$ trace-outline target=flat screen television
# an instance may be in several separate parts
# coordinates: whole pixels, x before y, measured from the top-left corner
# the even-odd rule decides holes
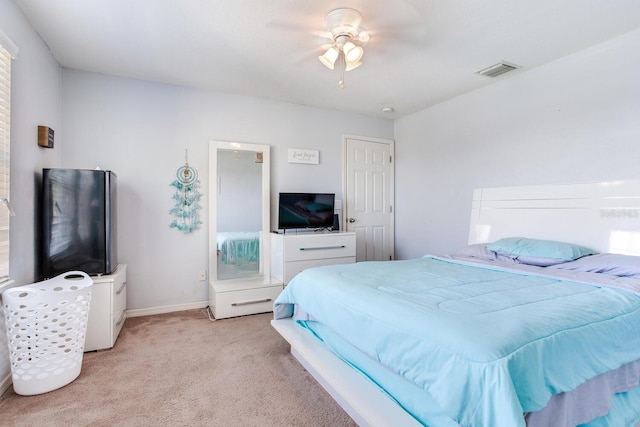
[[[91,275],[111,274],[117,266],[117,177],[115,173],[105,170],[71,169],[55,169],[45,168],[42,175],[41,222],[41,236],[39,240],[40,270],[40,277],[44,280],[72,270],[79,270]]]
[[[329,228],[333,228],[334,214],[335,193],[280,193],[279,198],[278,221],[278,229]]]

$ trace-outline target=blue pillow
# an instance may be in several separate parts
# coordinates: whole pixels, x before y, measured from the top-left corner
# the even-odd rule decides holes
[[[552,263],[571,261],[587,255],[598,254],[594,250],[581,246],[563,242],[517,237],[510,237],[501,239],[493,243],[487,245],[487,249],[502,254],[518,258],[522,257],[521,263],[526,257],[540,259],[544,258],[555,261]]]

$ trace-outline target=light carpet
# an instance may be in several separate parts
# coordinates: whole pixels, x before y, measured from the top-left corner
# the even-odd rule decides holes
[[[23,426],[225,426],[311,426],[352,427],[357,425],[347,415],[290,354],[288,345],[270,325],[271,313],[210,321],[204,309],[127,319],[114,348],[104,351],[85,353],[81,374],[74,382],[58,390],[35,396],[18,396],[10,389],[0,401],[0,425]]]

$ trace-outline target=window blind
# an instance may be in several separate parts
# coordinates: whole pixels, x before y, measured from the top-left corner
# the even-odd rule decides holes
[[[0,283],[9,279],[9,219],[11,211],[9,203],[10,191],[10,129],[11,63],[12,57],[16,52],[15,48],[0,30]]]

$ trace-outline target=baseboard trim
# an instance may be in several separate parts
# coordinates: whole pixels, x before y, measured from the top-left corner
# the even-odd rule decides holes
[[[12,376],[10,372],[5,378],[0,381],[0,398],[2,398],[7,391],[8,391],[12,384]]]
[[[153,307],[141,309],[137,309],[127,310],[127,317],[138,317],[151,315],[168,313],[202,308],[206,308],[209,304],[208,299],[203,301],[166,306]]]

